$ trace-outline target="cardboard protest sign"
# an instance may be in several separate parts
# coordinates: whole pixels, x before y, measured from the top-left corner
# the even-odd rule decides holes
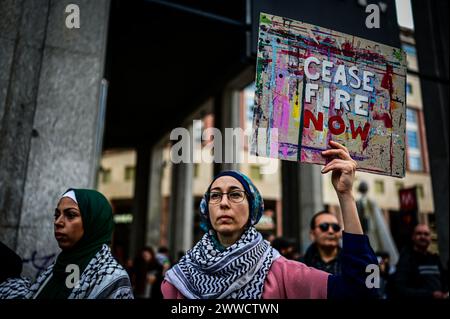
[[[257,64],[256,85],[251,152],[255,155],[309,163],[326,164],[326,159],[321,155],[321,151],[329,148],[328,141],[333,140],[342,144],[348,148],[353,159],[357,161],[359,170],[380,174],[403,177],[405,173],[406,88],[406,55],[402,50],[357,37],[285,18],[262,13],[260,17]]]

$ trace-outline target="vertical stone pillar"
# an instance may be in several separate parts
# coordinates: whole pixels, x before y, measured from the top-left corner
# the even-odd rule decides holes
[[[103,74],[110,0],[93,1],[85,0],[65,1],[5,0],[0,3],[0,239],[25,259],[24,275],[34,277],[59,251],[53,236],[53,211],[61,194],[69,187],[93,187],[98,159],[96,147],[102,134],[99,124],[99,101],[101,82]],[[69,29],[66,25],[66,5],[77,4],[80,10],[80,28]]]
[[[219,129],[222,135],[222,149],[220,154],[216,154],[214,166],[214,176],[223,170],[238,170],[239,166],[238,159],[240,155],[241,149],[236,148],[231,139],[227,138],[225,128],[234,129],[240,127],[239,118],[239,91],[232,88],[224,88],[223,92],[214,96],[214,126]],[[229,159],[232,159],[231,163]],[[219,159],[221,162],[217,162]]]
[[[135,185],[133,209],[133,221],[131,226],[131,230],[129,246],[129,255],[132,259],[138,253],[145,243],[148,205],[149,195],[151,150],[149,145],[139,145],[137,149],[137,156],[135,180]]]
[[[153,147],[151,156],[150,173],[149,203],[148,208],[147,222],[146,245],[155,247],[159,246],[160,238],[160,228],[162,209],[162,197],[161,192],[163,168],[163,146],[158,144]]]
[[[299,241],[302,252],[305,252],[310,243],[309,236],[309,225],[311,217],[317,212],[323,209],[322,189],[321,185],[322,181],[320,170],[320,166],[309,164],[302,164],[294,162],[282,161],[282,205],[283,211],[282,215],[283,229],[283,234],[285,237],[294,238]]]
[[[169,236],[169,243],[170,251],[173,257],[176,257],[179,251],[185,251],[192,248],[193,234],[193,197],[192,193],[193,165],[192,163],[181,163],[172,165],[172,193],[170,199]]]

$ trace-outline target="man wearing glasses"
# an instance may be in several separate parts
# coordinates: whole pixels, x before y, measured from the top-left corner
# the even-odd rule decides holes
[[[310,223],[310,235],[312,242],[301,261],[307,265],[338,276],[341,272],[340,247],[340,240],[342,236],[341,228],[336,217],[328,211],[321,211],[313,216]]]

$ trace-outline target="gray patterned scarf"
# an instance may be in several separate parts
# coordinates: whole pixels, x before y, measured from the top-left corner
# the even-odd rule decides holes
[[[177,288],[181,294],[190,299],[261,299],[265,280],[273,261],[279,257],[279,253],[274,249],[270,245],[252,225],[246,230],[238,241],[223,251],[217,249],[209,233],[205,234],[201,240],[171,269],[166,274],[165,279]]]

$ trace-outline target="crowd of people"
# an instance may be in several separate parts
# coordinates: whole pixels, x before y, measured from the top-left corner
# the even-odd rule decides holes
[[[430,251],[431,233],[429,226],[422,224],[417,224],[411,237],[411,243],[402,250],[397,264],[391,264],[389,253],[382,251],[376,252],[379,269],[379,278],[378,299],[412,298],[445,299],[449,298],[448,287],[448,270],[443,267],[439,255]],[[311,267],[325,271],[332,274],[340,274],[342,270],[341,254],[342,250],[341,245],[342,232],[336,218],[331,212],[322,211],[315,214],[311,220],[311,244],[302,256],[299,252],[299,245],[295,240],[282,237],[266,236],[272,245],[286,258],[302,262]]]
[[[304,254],[300,255],[297,242],[273,235],[273,212],[264,213],[264,202],[261,194],[250,178],[238,171],[223,171],[212,180],[200,204],[200,213],[205,234],[194,246],[175,261],[171,261],[168,249],[160,246],[156,252],[152,247],[144,247],[124,268],[113,256],[110,249],[114,223],[111,205],[103,195],[94,190],[68,188],[59,199],[54,212],[54,229],[55,239],[61,249],[54,262],[33,281],[21,277],[22,263],[20,257],[5,245],[0,245],[1,260],[0,273],[0,299],[20,298],[25,299],[159,299],[163,298],[214,299],[228,298],[235,299],[326,298],[330,299],[351,298],[393,298],[406,297],[448,299],[447,271],[442,266],[438,255],[429,252],[431,237],[429,226],[420,224],[415,227],[410,247],[401,252],[397,265],[390,265],[388,252],[373,252],[368,236],[363,231],[352,189],[355,178],[356,164],[345,147],[335,142],[330,142],[330,149],[323,152],[323,156],[332,158],[321,172],[332,172],[331,179],[340,203],[341,224],[335,215],[327,211],[318,212],[312,218],[310,224],[311,244]],[[367,270],[368,265],[379,265],[379,287],[367,286]],[[265,231],[263,236],[256,226],[261,221]],[[78,272],[72,272],[74,265]]]

